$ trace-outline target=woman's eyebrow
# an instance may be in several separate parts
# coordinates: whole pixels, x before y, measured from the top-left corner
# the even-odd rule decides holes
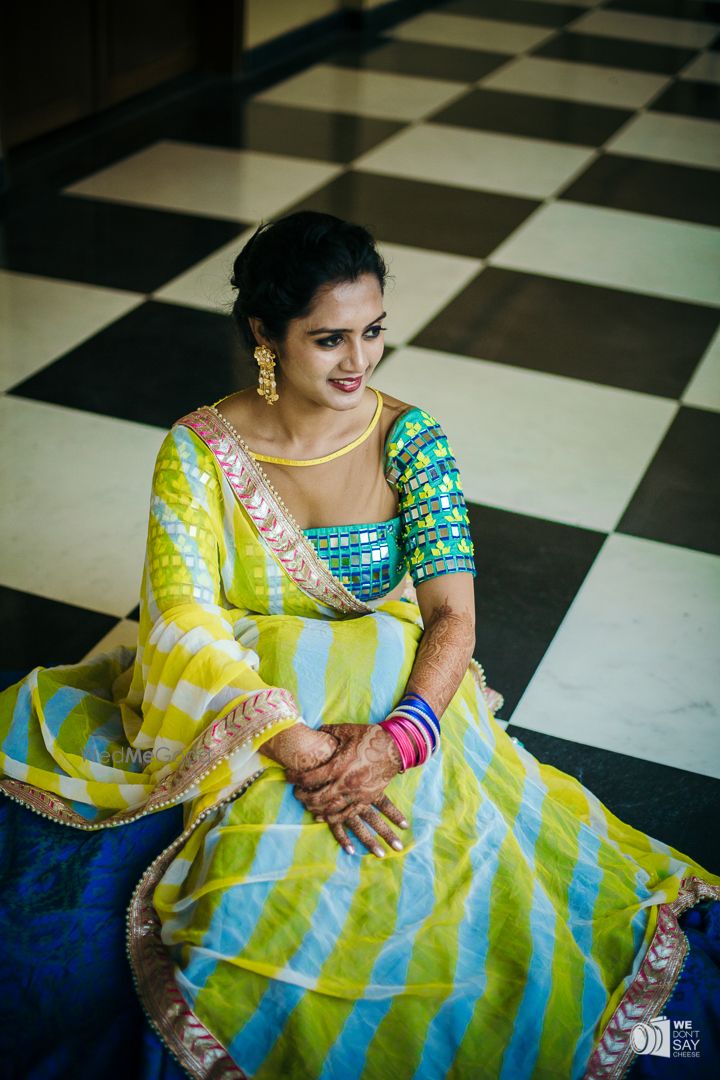
[[[306,331],[307,335],[313,335],[322,333],[326,334],[335,333],[347,333],[351,332],[349,328],[330,328],[322,327]],[[371,321],[364,329],[366,330],[384,318],[385,318],[387,313],[384,310],[379,316]]]

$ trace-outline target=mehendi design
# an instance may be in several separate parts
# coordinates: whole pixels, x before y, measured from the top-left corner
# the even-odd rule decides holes
[[[456,611],[446,600],[436,608],[423,633],[417,651],[412,671],[407,686],[407,692],[416,692],[426,699],[438,716],[442,715],[457,690],[469,664],[475,644],[474,615],[468,610]]]
[[[338,813],[357,804],[370,804],[377,801],[392,778],[401,770],[401,758],[392,737],[380,725],[340,724],[336,725],[322,725],[319,730],[329,732],[338,739],[339,745],[335,754],[327,763],[315,769],[303,773],[290,769],[286,774],[289,782],[297,785],[294,793],[312,814]]]

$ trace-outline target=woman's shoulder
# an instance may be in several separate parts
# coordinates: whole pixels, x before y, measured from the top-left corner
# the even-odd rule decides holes
[[[387,394],[383,393],[383,397],[385,424],[385,438],[392,441],[401,438],[406,439],[409,434],[415,435],[424,430],[437,427],[439,423],[433,414],[421,406],[399,399]]]

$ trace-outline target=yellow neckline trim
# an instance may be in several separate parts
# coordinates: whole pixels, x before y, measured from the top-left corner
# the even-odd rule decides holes
[[[311,459],[290,459],[265,455],[250,450],[252,457],[257,460],[272,463],[296,466],[309,466],[326,462],[349,452],[359,445],[368,438],[378,423],[383,408],[383,399],[380,391],[373,387],[369,387],[375,394],[377,399],[375,412],[366,430],[359,436],[351,442],[338,450],[324,456]]]

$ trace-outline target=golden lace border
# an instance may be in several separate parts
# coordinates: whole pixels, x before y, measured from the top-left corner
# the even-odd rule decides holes
[[[11,798],[43,816],[62,824],[88,830],[94,830],[122,825],[177,802],[232,754],[279,720],[300,715],[290,692],[280,688],[270,688],[251,693],[225,716],[209,724],[192,742],[177,769],[156,787],[142,805],[121,810],[96,823],[91,822],[67,805],[61,796],[44,791],[29,783],[11,778],[0,779],[0,789]]]
[[[660,1015],[676,984],[689,949],[687,939],[678,921],[679,916],[686,910],[705,898],[720,901],[720,886],[714,886],[695,876],[683,879],[677,898],[669,903],[659,905],[656,930],[635,978],[628,988],[608,1023],[589,1061],[583,1080],[620,1080],[636,1055],[631,1042],[631,1033],[635,1024],[647,1022]]]
[[[190,1076],[199,1080],[248,1080],[247,1075],[232,1059],[225,1048],[208,1030],[189,1007],[177,985],[171,953],[162,941],[160,920],[152,902],[154,890],[172,860],[202,820],[225,804],[240,796],[265,770],[260,769],[242,783],[238,789],[203,811],[149,866],[135,888],[126,914],[126,950],[137,995],[148,1021],[168,1050]]]

